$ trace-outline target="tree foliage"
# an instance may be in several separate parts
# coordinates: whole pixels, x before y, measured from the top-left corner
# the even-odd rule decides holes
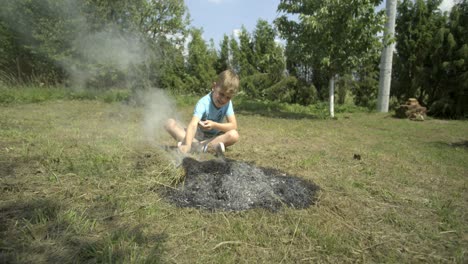
[[[398,8],[396,37],[397,47],[395,66],[396,71],[393,77],[395,81],[391,92],[402,101],[410,97],[415,97],[424,105],[430,107],[430,111],[433,115],[449,117],[462,116],[468,112],[466,106],[468,102],[466,93],[468,49],[467,42],[467,2],[463,1],[455,5],[449,15],[442,13],[439,8],[441,0],[432,0],[426,1],[419,0],[415,1],[403,1]]]
[[[371,58],[378,56],[379,52],[379,40],[377,33],[382,30],[382,13],[376,13],[374,8],[382,1],[378,0],[356,1],[316,0],[281,0],[277,10],[287,13],[276,20],[280,33],[287,41],[287,45],[292,46],[287,53],[294,62],[287,65],[295,67],[294,72],[298,72],[307,78],[305,80],[314,83],[323,94],[324,92],[325,80],[329,80],[330,88],[330,113],[333,117],[333,109],[334,81],[336,75],[344,75],[353,71],[360,65]],[[289,17],[297,15],[297,19]]]
[[[189,86],[190,91],[196,93],[201,94],[208,91],[211,87],[212,82],[215,80],[216,74],[213,64],[214,62],[211,57],[207,46],[205,42],[202,37],[202,29],[193,28],[191,31],[191,35],[192,39],[188,46],[187,72],[190,77],[189,82],[190,88]]]
[[[83,80],[85,85],[104,86],[115,85],[138,73],[145,67],[144,73],[149,76],[151,71],[148,66],[155,66],[155,56],[161,56],[157,47],[160,40],[169,41],[174,45],[183,43],[187,19],[185,6],[183,0],[157,1],[129,1],[87,0],[80,1],[62,0],[52,1],[6,0],[0,14],[2,29],[7,37],[1,40],[2,49],[6,49],[5,56],[1,58],[0,65],[3,75],[19,80],[26,76],[41,82],[62,82]]]
[[[220,49],[219,56],[217,59],[215,67],[218,74],[223,71],[229,68],[232,68],[230,61],[229,46],[229,37],[225,34],[221,43],[220,44]]]
[[[104,89],[108,87],[125,87],[137,90],[153,86],[169,89],[175,93],[202,94],[209,90],[218,73],[230,67],[241,76],[241,92],[250,98],[308,105],[325,99],[330,95],[327,86],[331,78],[337,76],[337,102],[343,103],[351,92],[355,104],[371,107],[375,105],[378,82],[378,59],[381,48],[380,35],[383,25],[383,11],[376,12],[375,7],[383,0],[348,1],[326,0],[281,0],[277,10],[283,14],[271,24],[260,18],[251,33],[242,25],[239,35],[224,36],[218,48],[212,41],[205,41],[202,36],[203,29],[191,28],[188,11],[183,0],[124,0],[120,1],[102,0],[3,0],[0,12],[0,82],[60,84]],[[402,0],[399,5],[395,40],[396,44],[391,92],[400,102],[414,96],[423,104],[429,107],[432,115],[458,117],[468,114],[468,79],[467,0],[457,1],[450,13],[442,13],[439,9],[440,0]],[[277,43],[280,34],[285,45]]]

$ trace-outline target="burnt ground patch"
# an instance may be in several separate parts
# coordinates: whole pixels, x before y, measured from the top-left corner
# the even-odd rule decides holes
[[[315,203],[318,186],[310,182],[274,169],[258,167],[248,163],[231,160],[217,159],[205,161],[199,161],[188,157],[183,160],[182,165],[185,171],[185,181],[178,185],[176,189],[164,188],[162,194],[168,201],[180,207],[191,207],[212,210],[241,211],[256,208],[265,208],[275,212],[283,206],[299,209],[306,208]]]

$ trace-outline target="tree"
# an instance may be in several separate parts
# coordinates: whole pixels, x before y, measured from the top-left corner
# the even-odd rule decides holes
[[[208,51],[208,58],[211,64],[211,65],[215,72],[216,72],[218,59],[218,53],[215,46],[214,40],[212,38],[209,40]]]
[[[397,51],[396,55],[395,72],[395,85],[392,85],[392,94],[395,94],[401,101],[411,97],[417,98],[420,102],[424,103],[428,86],[434,85],[426,82],[426,76],[430,75],[433,64],[430,57],[433,51],[436,32],[443,28],[445,23],[445,19],[440,13],[438,7],[441,1],[439,0],[428,0],[430,1],[417,0],[414,2],[410,0],[404,0],[398,6],[396,29],[396,47]]]
[[[188,18],[183,0],[154,1],[138,0],[134,1],[88,0],[79,1],[59,0],[30,1],[26,0],[5,0],[0,11],[0,29],[5,37],[0,40],[0,50],[7,52],[0,59],[0,68],[7,75],[22,79],[38,79],[43,82],[61,82],[76,77],[100,87],[116,84],[140,72],[145,74],[133,79],[145,78],[154,82],[161,76],[155,74],[164,63],[167,52],[160,52],[162,46],[175,45],[178,50],[184,42]]]
[[[300,63],[314,66],[311,71],[315,74],[317,70],[321,69],[329,80],[330,115],[334,117],[334,82],[337,74],[345,74],[355,68],[361,61],[366,60],[370,57],[377,56],[379,44],[377,34],[382,28],[382,13],[375,13],[374,8],[381,0],[354,1],[314,0],[281,0],[277,10],[299,16],[298,20],[291,19],[284,14],[276,20],[279,30],[289,43],[293,43],[299,49],[296,53],[303,54],[304,59]]]
[[[217,62],[216,63],[216,70],[217,74],[231,67],[230,65],[229,52],[229,37],[225,34],[221,43],[220,44],[220,50]]]
[[[244,58],[247,58],[247,64],[251,70],[246,72],[241,83],[242,87],[247,94],[257,98],[266,98],[276,100],[284,100],[281,98],[290,98],[288,91],[288,96],[283,96],[287,87],[283,86],[273,86],[284,78],[284,73],[285,65],[283,51],[282,47],[275,42],[276,35],[276,30],[265,20],[259,19],[248,46],[242,37],[248,35],[244,33],[241,37],[241,43],[244,43],[243,47],[248,47],[243,49],[244,53]],[[290,99],[285,100],[290,102]]]
[[[450,32],[447,36],[446,40],[447,44],[451,46],[453,51],[450,57],[442,63],[443,69],[450,74],[447,79],[447,88],[444,94],[437,97],[447,97],[454,101],[451,111],[451,116],[458,117],[463,117],[468,115],[468,1],[464,0],[454,5],[450,14],[448,27],[450,28]]]
[[[386,0],[386,8],[387,20],[385,26],[383,44],[384,45],[381,57],[380,70],[380,76],[377,109],[380,112],[388,112],[389,104],[390,91],[391,77],[392,67],[393,53],[395,44],[394,40],[395,20],[397,0]]]
[[[468,13],[468,1],[462,1],[453,6],[444,26],[439,28],[432,42],[433,46],[430,58],[433,65],[431,68],[431,74],[426,76],[428,82],[432,84],[427,86],[427,104],[429,107],[429,113],[435,116],[455,118],[462,117],[468,114]]]
[[[241,78],[258,73],[254,65],[256,65],[255,61],[255,57],[253,47],[253,42],[250,35],[245,26],[242,26],[241,31],[239,37],[239,53],[240,57],[239,58],[240,70],[239,74]]]
[[[241,72],[240,71],[240,65],[241,55],[238,42],[237,41],[235,36],[233,34],[230,38],[229,43],[229,47],[230,51],[229,55],[230,59],[230,65],[233,70],[237,73]]]
[[[259,19],[257,22],[256,27],[253,33],[253,45],[254,55],[255,59],[253,61],[255,68],[261,73],[268,73],[273,78],[278,80],[282,77],[285,65],[284,61],[283,50],[275,41],[277,34],[275,29],[265,20]]]
[[[202,37],[202,29],[192,28],[191,33],[192,39],[188,46],[187,69],[187,73],[191,76],[190,91],[193,93],[200,94],[204,93],[210,89],[212,82],[216,77],[216,73],[213,67],[213,62],[211,58],[206,44]]]

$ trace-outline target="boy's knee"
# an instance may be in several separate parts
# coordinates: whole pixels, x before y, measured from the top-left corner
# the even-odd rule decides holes
[[[173,130],[173,129],[176,125],[176,121],[173,119],[171,118],[169,119],[165,122],[164,127],[167,131]]]
[[[239,132],[238,134],[237,130],[231,130],[227,132],[228,135],[233,143],[237,142],[239,139]]]

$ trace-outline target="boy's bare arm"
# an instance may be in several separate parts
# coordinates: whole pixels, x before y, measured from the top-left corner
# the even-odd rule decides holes
[[[190,151],[192,142],[195,136],[196,131],[198,123],[200,120],[198,117],[194,116],[193,115],[192,119],[188,125],[187,128],[185,139],[182,145],[181,147],[180,145],[180,150],[184,153],[186,153]]]

